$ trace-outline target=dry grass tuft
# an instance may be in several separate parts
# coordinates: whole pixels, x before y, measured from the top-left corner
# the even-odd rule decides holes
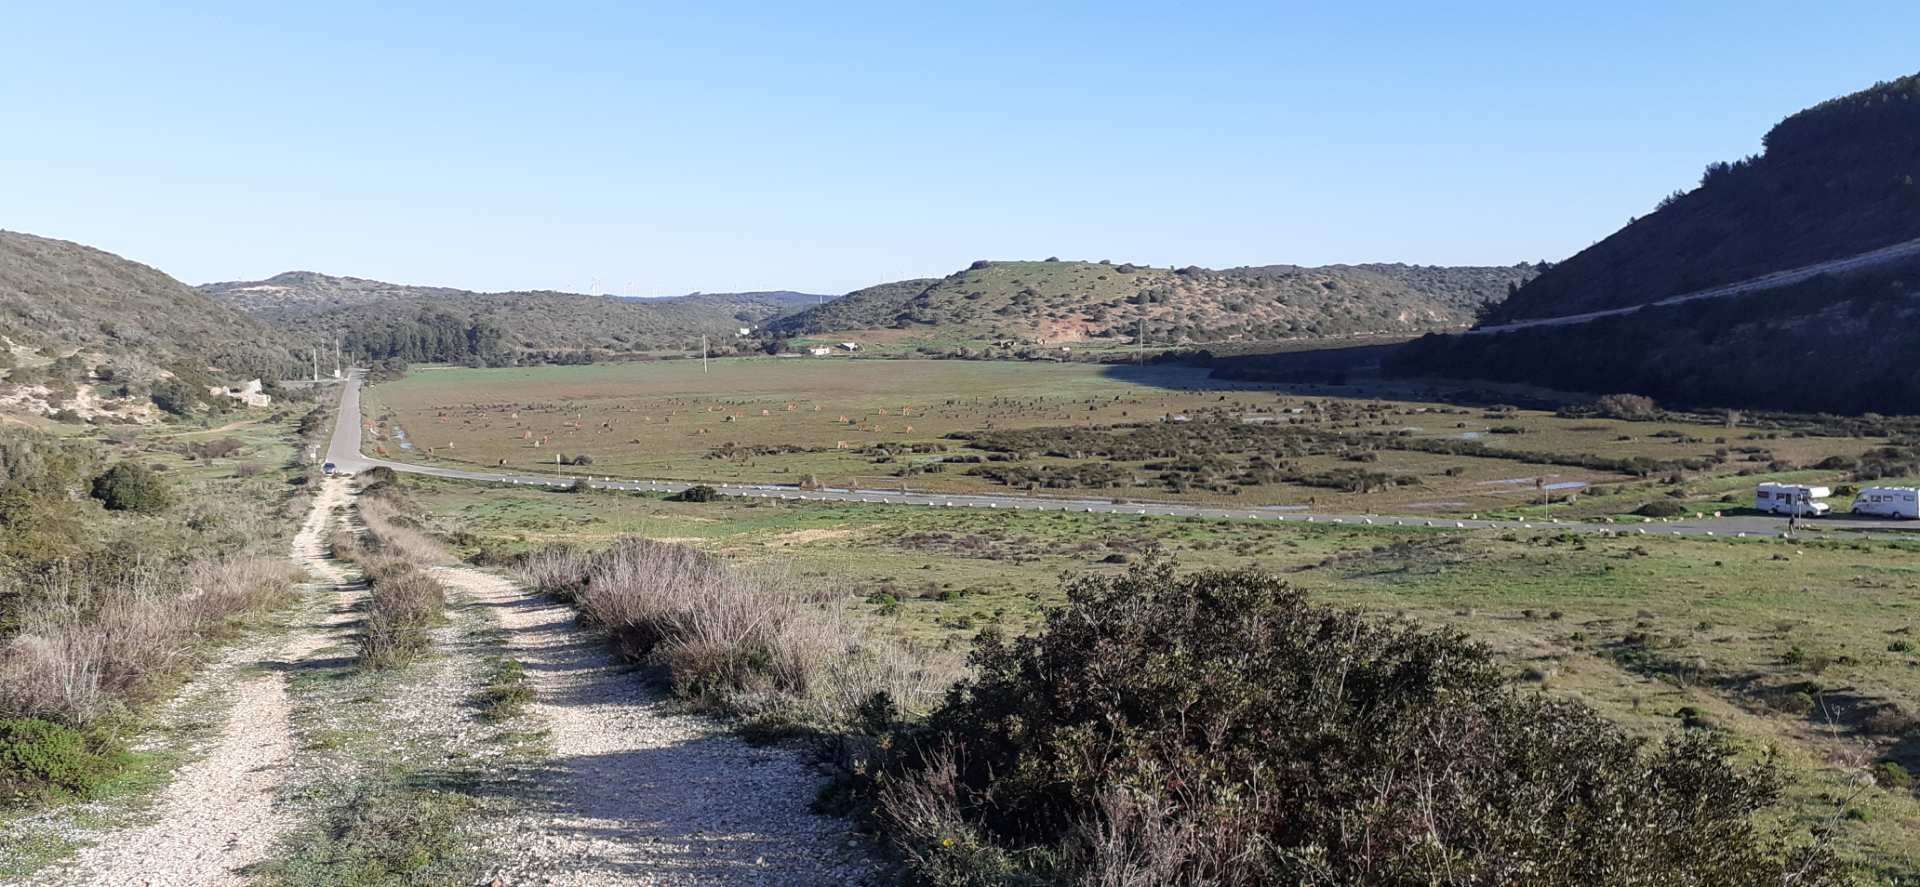
[[[113,584],[97,585],[71,570],[56,570],[25,591],[29,605],[22,607],[19,630],[0,654],[0,709],[12,715],[38,717],[78,726],[89,724],[142,694],[159,679],[177,672],[188,660],[198,638],[224,631],[241,615],[286,601],[295,583],[291,568],[282,558],[244,557],[191,563],[185,570],[137,569]]]
[[[749,715],[777,714],[812,726],[836,729],[870,720],[878,696],[886,709],[931,699],[951,681],[903,648],[873,639],[797,590],[797,584],[775,571],[742,569],[686,546],[627,536],[600,553],[555,547],[528,555],[516,568],[520,576],[538,589],[572,600],[587,620],[607,630],[624,656],[667,667],[676,694],[704,706]]]
[[[448,564],[453,560],[445,547],[414,518],[405,514],[393,500],[383,495],[364,494],[357,500],[356,508],[370,538],[370,547],[375,553],[400,557],[417,564]]]

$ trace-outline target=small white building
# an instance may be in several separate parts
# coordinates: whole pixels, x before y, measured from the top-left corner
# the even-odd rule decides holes
[[[263,392],[262,380],[254,379],[239,387],[209,386],[208,390],[210,395],[227,397],[240,401],[248,407],[265,408],[271,404],[271,396]]]
[[[807,350],[809,355],[818,357],[823,356],[830,356],[833,352],[833,348],[828,346],[810,346]]]
[[[1858,515],[1884,517],[1898,519],[1920,519],[1920,489],[1909,487],[1868,487],[1860,490],[1853,503],[1852,513]]]
[[[750,336],[753,332],[753,327],[739,327],[737,335],[740,337],[745,337]]]
[[[850,352],[859,350],[860,346],[857,342],[848,341],[839,343],[839,347]]]

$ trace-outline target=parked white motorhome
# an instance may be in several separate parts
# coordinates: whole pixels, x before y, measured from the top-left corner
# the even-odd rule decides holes
[[[1758,511],[1784,515],[1814,516],[1825,515],[1831,510],[1829,505],[1822,500],[1833,495],[1829,487],[1771,483],[1763,483],[1757,486],[1755,497],[1755,507]]]
[[[1920,519],[1920,490],[1910,487],[1868,487],[1860,490],[1853,503],[1852,512],[1857,515],[1877,516],[1899,519]]]

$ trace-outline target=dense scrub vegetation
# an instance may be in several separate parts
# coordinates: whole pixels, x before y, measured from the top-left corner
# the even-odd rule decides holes
[[[1836,885],[1849,882],[1823,843],[1767,826],[1781,796],[1781,779],[1767,760],[1742,765],[1721,735],[1693,729],[1647,744],[1578,703],[1512,690],[1488,651],[1456,635],[1314,605],[1279,580],[1248,572],[1179,575],[1162,562],[1116,577],[1077,580],[1039,633],[1012,641],[984,633],[972,658],[978,676],[960,683],[922,726],[904,730],[881,748],[870,783],[879,822],[929,884],[1162,884],[1577,885],[1636,883],[1744,887],[1759,884]]]
[[[342,348],[357,360],[415,362],[435,362],[492,366],[504,366],[512,363],[514,356],[501,329],[489,322],[461,316],[441,308],[423,307],[412,313],[386,312],[358,319],[344,330]]]
[[[286,602],[294,580],[280,545],[305,500],[289,497],[286,473],[238,470],[217,481],[169,482],[146,461],[142,448],[173,447],[196,460],[244,457],[243,452],[215,442],[186,445],[65,441],[16,427],[0,427],[0,725],[0,801],[85,795],[124,764],[122,749],[138,708],[193,661],[198,642],[233,630],[248,614]]]
[[[1393,331],[1410,332],[1467,324],[1484,307],[1534,275],[1531,266],[1453,267],[1366,265],[1313,268],[1284,265],[1213,270],[1194,267],[1174,269],[1051,260],[1043,262],[982,262],[942,279],[905,281],[869,288],[769,324],[774,335],[814,335],[846,330],[889,328],[922,332],[931,338],[954,341],[1051,343],[1089,339],[1127,342],[1144,330],[1149,341],[1158,344],[1245,339],[1265,340]]]
[[[1489,322],[1560,315],[1632,305],[1920,238],[1920,77],[1914,74],[1792,114],[1766,135],[1763,155],[1708,166],[1697,189],[1667,198],[1658,209],[1521,286],[1514,296],[1488,312]]]
[[[1911,414],[1920,410],[1920,299],[1920,261],[1816,279],[1798,285],[1736,297],[1657,307],[1580,324],[1478,336],[1428,336],[1407,344],[1384,362],[1390,373],[1520,381],[1570,390],[1604,391],[1625,389],[1671,403],[1846,413],[1878,412]]]

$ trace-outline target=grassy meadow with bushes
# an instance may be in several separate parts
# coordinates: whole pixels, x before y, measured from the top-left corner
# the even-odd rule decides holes
[[[808,732],[832,734],[847,786],[831,798],[835,809],[868,809],[886,735],[924,728],[954,677],[978,674],[982,638],[1010,644],[1046,633],[1081,584],[1126,582],[1134,569],[1167,557],[1179,565],[1172,579],[1135,580],[1129,595],[1162,585],[1185,590],[1202,572],[1277,578],[1312,607],[1358,610],[1367,626],[1405,624],[1437,636],[1464,637],[1507,693],[1578,705],[1614,727],[1579,721],[1582,740],[1652,756],[1685,731],[1709,732],[1715,750],[1693,747],[1695,765],[1718,759],[1741,778],[1761,822],[1786,827],[1802,849],[1817,835],[1835,855],[1885,877],[1920,866],[1920,799],[1890,771],[1919,767],[1910,740],[1920,693],[1912,635],[1920,593],[1920,543],[1846,534],[1796,540],[1575,535],[1552,529],[1468,534],[1444,529],[924,508],[726,499],[686,503],[659,495],[485,488],[407,476],[399,481],[425,524],[463,558],[525,570],[530,583],[568,597],[637,660],[654,664],[697,705],[741,717],[758,729],[808,724]],[[728,599],[755,601],[745,610],[833,620],[833,633],[877,665],[887,650],[903,650],[927,672],[908,682],[794,680],[798,663],[821,650],[781,617],[753,622],[757,632],[725,631]],[[924,842],[968,837],[981,861],[1009,867],[1089,865],[1090,846],[1052,832],[995,831],[967,815],[937,820],[957,832],[919,831],[905,845],[931,868],[955,864]],[[688,564],[708,565],[754,581],[680,580],[662,590],[657,577],[682,575]],[[641,559],[655,551],[652,574],[623,574],[605,562]],[[805,699],[827,687],[839,701],[829,708]],[[708,628],[684,610],[699,601]]]

